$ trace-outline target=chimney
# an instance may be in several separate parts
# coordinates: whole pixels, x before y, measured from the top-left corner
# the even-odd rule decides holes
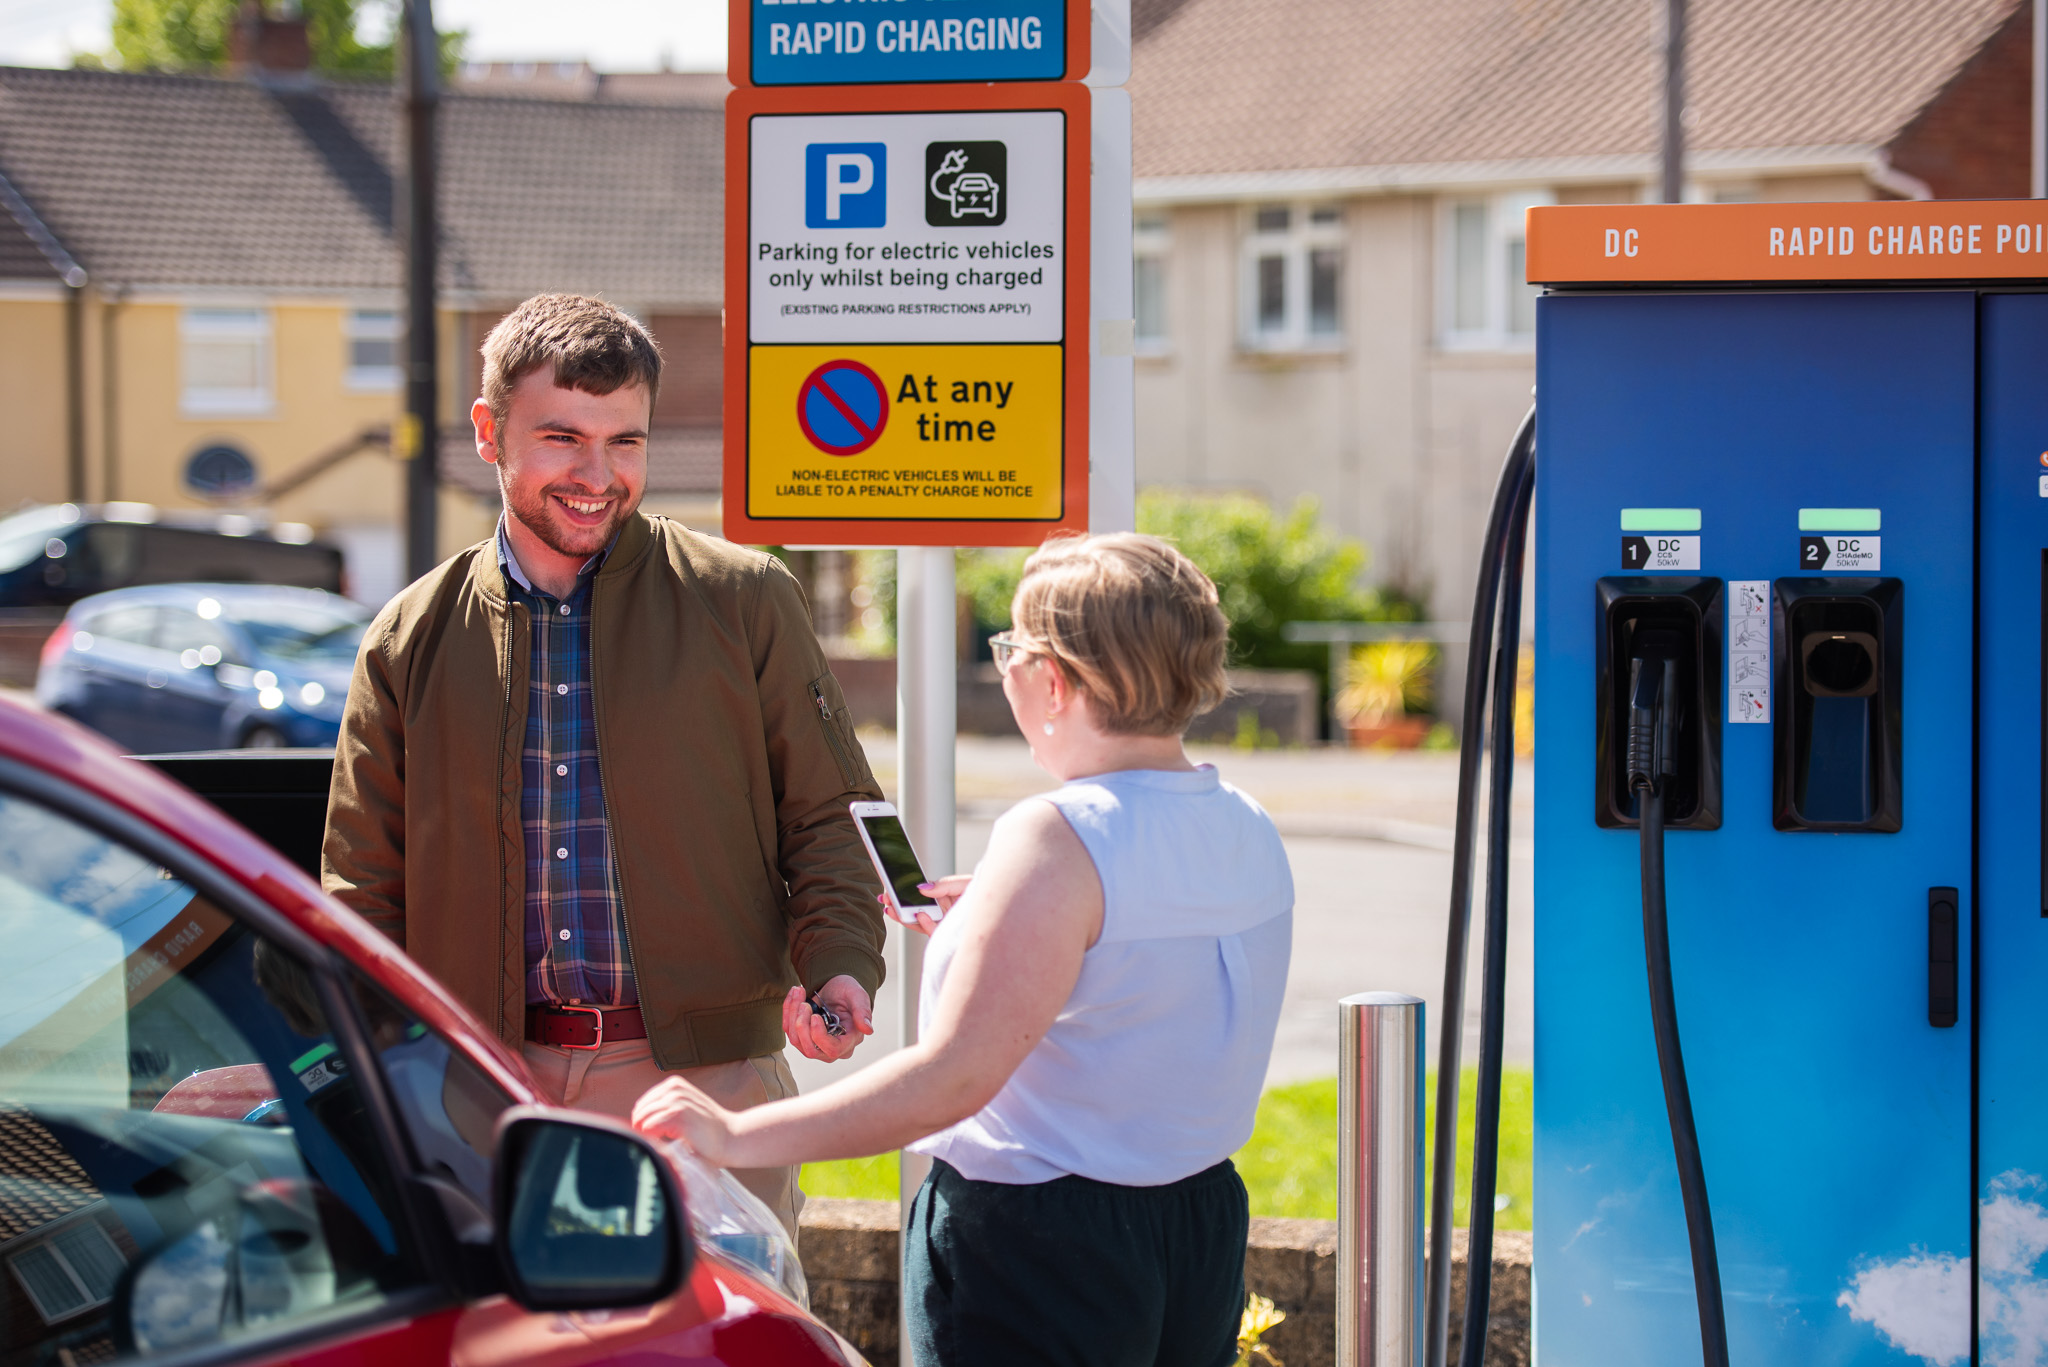
[[[308,78],[312,62],[306,21],[296,0],[282,0],[275,15],[270,14],[263,0],[243,0],[230,32],[229,61],[233,71],[260,80]]]

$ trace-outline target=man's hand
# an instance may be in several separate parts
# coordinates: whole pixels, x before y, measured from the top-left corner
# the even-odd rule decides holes
[[[672,1074],[643,1094],[632,1110],[632,1124],[636,1129],[658,1138],[678,1140],[699,1157],[715,1166],[728,1166],[731,1115],[691,1082]]]
[[[849,975],[839,975],[827,981],[817,992],[818,999],[838,1016],[846,1032],[836,1036],[829,1033],[822,1018],[808,1006],[807,995],[801,985],[791,988],[783,1003],[783,1025],[788,1040],[802,1054],[817,1061],[834,1062],[849,1056],[865,1036],[873,1033],[872,1003],[865,989]]]

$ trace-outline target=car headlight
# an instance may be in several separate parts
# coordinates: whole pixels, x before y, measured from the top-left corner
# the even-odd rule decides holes
[[[792,1239],[772,1211],[727,1171],[705,1163],[673,1140],[666,1146],[684,1179],[687,1217],[698,1245],[759,1274],[797,1305],[809,1310],[808,1286]]]

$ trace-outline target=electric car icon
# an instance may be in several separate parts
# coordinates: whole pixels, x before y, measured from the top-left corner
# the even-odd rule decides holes
[[[946,153],[938,169],[930,179],[930,188],[933,196],[949,205],[951,217],[957,219],[977,214],[993,220],[1000,217],[1001,186],[995,178],[983,172],[966,170],[967,158],[965,150],[956,149]]]

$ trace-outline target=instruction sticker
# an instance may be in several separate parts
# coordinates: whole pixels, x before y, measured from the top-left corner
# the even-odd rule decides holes
[[[1633,571],[1642,570],[1661,571],[1698,570],[1700,566],[1700,537],[1696,535],[1636,535],[1622,537],[1622,568]]]
[[[1728,718],[1731,723],[1769,723],[1771,719],[1769,581],[1730,581],[1728,604]]]
[[[1881,538],[1873,535],[1801,536],[1799,566],[1804,571],[1875,573],[1881,568]]]

